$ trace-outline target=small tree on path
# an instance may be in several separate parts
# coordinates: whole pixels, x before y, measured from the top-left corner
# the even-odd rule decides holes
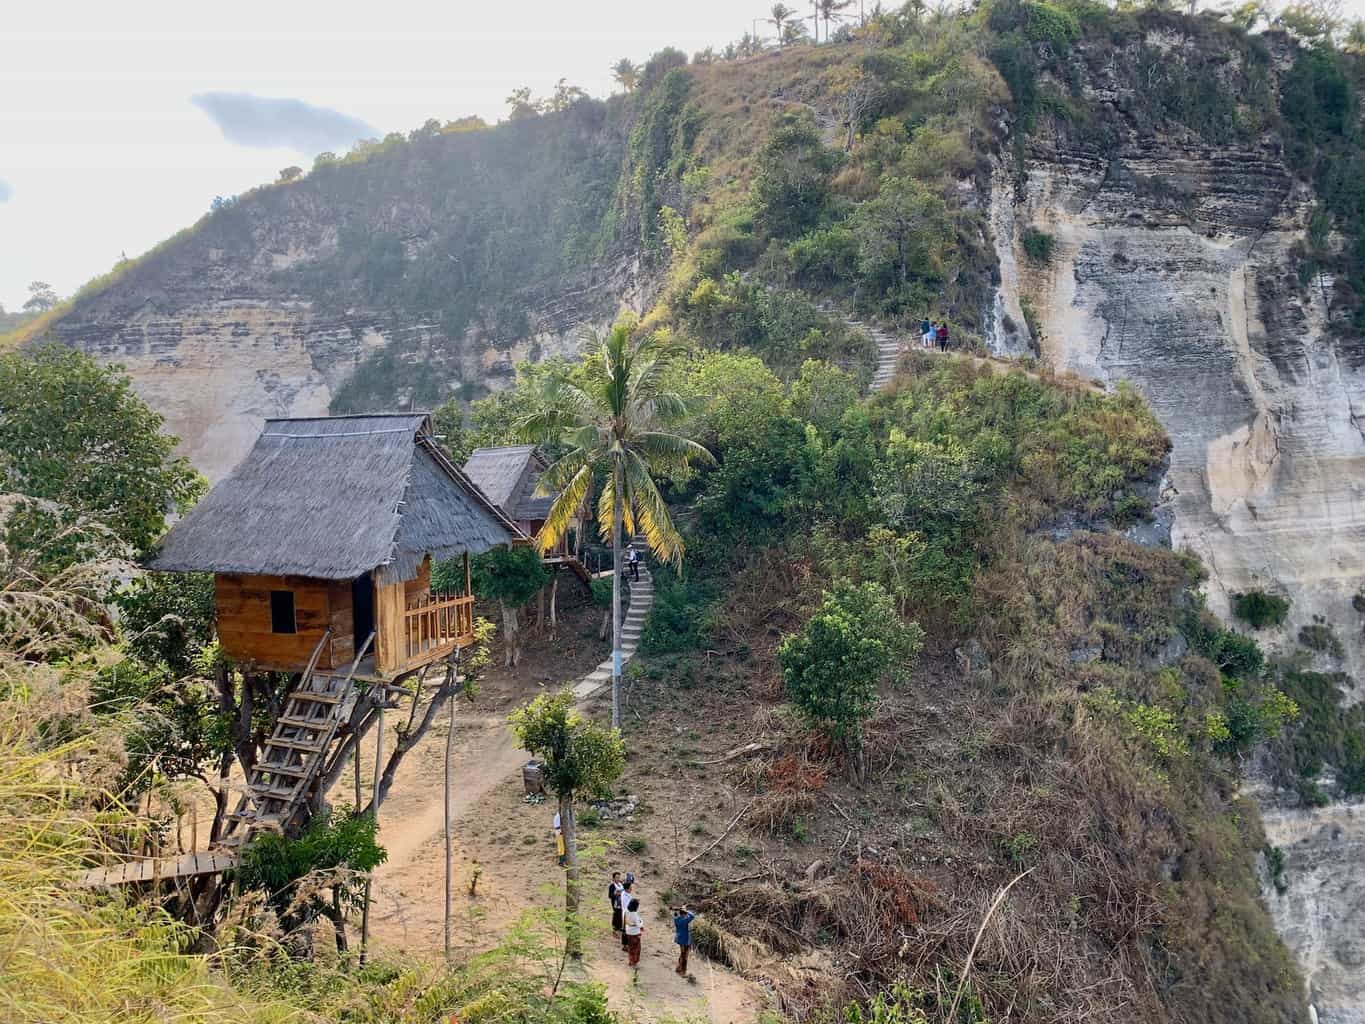
[[[508,720],[520,745],[542,760],[545,783],[557,798],[566,856],[566,919],[570,956],[581,955],[581,931],[578,919],[580,885],[574,802],[576,796],[607,793],[624,769],[625,748],[619,730],[603,728],[574,711],[572,691],[565,690],[555,694],[543,694],[513,711]]]
[[[788,635],[777,649],[789,698],[808,720],[845,748],[853,775],[861,782],[865,773],[863,761],[863,726],[875,707],[878,687],[886,679],[904,679],[914,667],[923,645],[924,633],[918,623],[903,623],[889,594],[877,583],[852,584],[845,582],[825,593],[822,605],[800,633]]]

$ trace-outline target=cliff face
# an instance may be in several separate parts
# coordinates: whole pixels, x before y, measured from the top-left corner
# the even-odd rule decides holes
[[[1054,123],[1030,136],[1022,168],[1003,166],[995,181],[991,218],[1002,268],[993,344],[999,351],[1020,354],[1032,348],[1046,363],[1115,385],[1129,381],[1150,402],[1175,444],[1165,490],[1174,511],[1173,544],[1194,550],[1209,567],[1208,605],[1229,622],[1231,594],[1256,588],[1284,594],[1294,601],[1285,628],[1257,638],[1279,654],[1291,652],[1299,627],[1326,620],[1344,643],[1345,656],[1329,666],[1362,679],[1365,651],[1352,598],[1365,582],[1365,347],[1332,307],[1332,281],[1316,277],[1302,284],[1296,270],[1316,195],[1287,169],[1274,134],[1251,132],[1212,145],[1206,133],[1168,123],[1156,129],[1141,116],[1147,103],[1132,75],[1156,55],[1178,76],[1208,54],[1199,41],[1170,32],[1149,32],[1146,38],[1102,55],[1076,53],[1069,62],[1104,139]],[[1365,888],[1359,816],[1347,810],[1298,811],[1276,806],[1277,796],[1265,793],[1268,836],[1287,847],[1286,894],[1267,891],[1267,903],[1309,978],[1310,995],[1323,1021],[1365,1021],[1364,925],[1359,895]],[[1022,242],[1030,228],[1053,236],[1051,256],[1033,263]],[[1234,51],[1217,73],[1226,86],[1247,72]],[[1026,311],[1037,328],[1030,345]]]
[[[603,104],[583,103],[564,113],[483,131],[417,138],[354,163],[326,166],[293,183],[258,189],[226,205],[124,272],[116,283],[82,300],[50,329],[50,337],[127,368],[139,392],[164,416],[189,458],[213,480],[227,472],[249,446],[264,418],[377,408],[429,408],[453,394],[474,395],[509,382],[516,361],[576,352],[583,328],[607,324],[623,302],[642,309],[647,275],[611,217],[623,151],[622,130]]]

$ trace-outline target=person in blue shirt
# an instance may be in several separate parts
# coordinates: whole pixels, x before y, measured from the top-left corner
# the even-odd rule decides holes
[[[688,957],[691,945],[691,939],[690,928],[697,915],[689,910],[687,905],[673,908],[673,921],[675,928],[675,942],[679,948],[679,956],[676,972],[680,975],[687,975]]]

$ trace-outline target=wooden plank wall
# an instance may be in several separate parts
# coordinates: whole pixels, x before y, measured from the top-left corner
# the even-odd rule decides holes
[[[355,638],[352,590],[350,582],[332,581],[329,586],[330,619],[333,632],[331,643],[331,659],[334,666],[345,665],[354,659],[356,643],[363,642],[364,638]]]
[[[237,661],[254,661],[259,667],[285,671],[301,671],[333,618],[331,603],[331,583],[310,578],[236,574],[217,574],[215,586],[219,638],[225,651]],[[271,590],[288,590],[294,592],[297,633],[277,634],[271,631],[270,594]],[[337,668],[334,652],[324,649],[319,662],[319,668]],[[347,587],[347,615],[349,619],[349,583]]]
[[[381,675],[388,675],[397,672],[405,656],[403,642],[404,614],[406,610],[406,583],[398,583],[386,586],[375,586],[376,652],[376,666]]]

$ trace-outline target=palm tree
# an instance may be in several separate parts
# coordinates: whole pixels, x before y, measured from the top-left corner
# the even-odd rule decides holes
[[[605,478],[597,504],[598,527],[606,534],[608,522],[614,558],[613,591],[612,726],[620,727],[622,527],[633,537],[641,531],[655,556],[680,566],[685,548],[653,477],[684,473],[693,461],[712,463],[709,451],[692,440],[658,429],[680,420],[688,411],[682,396],[663,388],[663,348],[650,337],[632,348],[628,327],[618,324],[603,339],[590,331],[582,383],[556,377],[549,384],[542,409],[522,422],[522,432],[528,440],[558,439],[570,449],[543,473],[539,487],[543,494],[558,492],[536,542],[542,552],[550,551],[560,542],[588,494],[595,475]]]
[[[789,7],[781,2],[773,4],[770,10],[771,17],[763,20],[774,25],[780,46],[785,45],[784,24],[797,13],[795,9]]]
[[[616,80],[624,89],[628,93],[633,91],[638,81],[639,68],[627,58],[623,57],[612,68],[613,74]]]
[[[839,21],[844,19],[843,11],[852,5],[853,0],[816,0],[817,15],[824,19],[826,42],[830,37],[830,20]]]

